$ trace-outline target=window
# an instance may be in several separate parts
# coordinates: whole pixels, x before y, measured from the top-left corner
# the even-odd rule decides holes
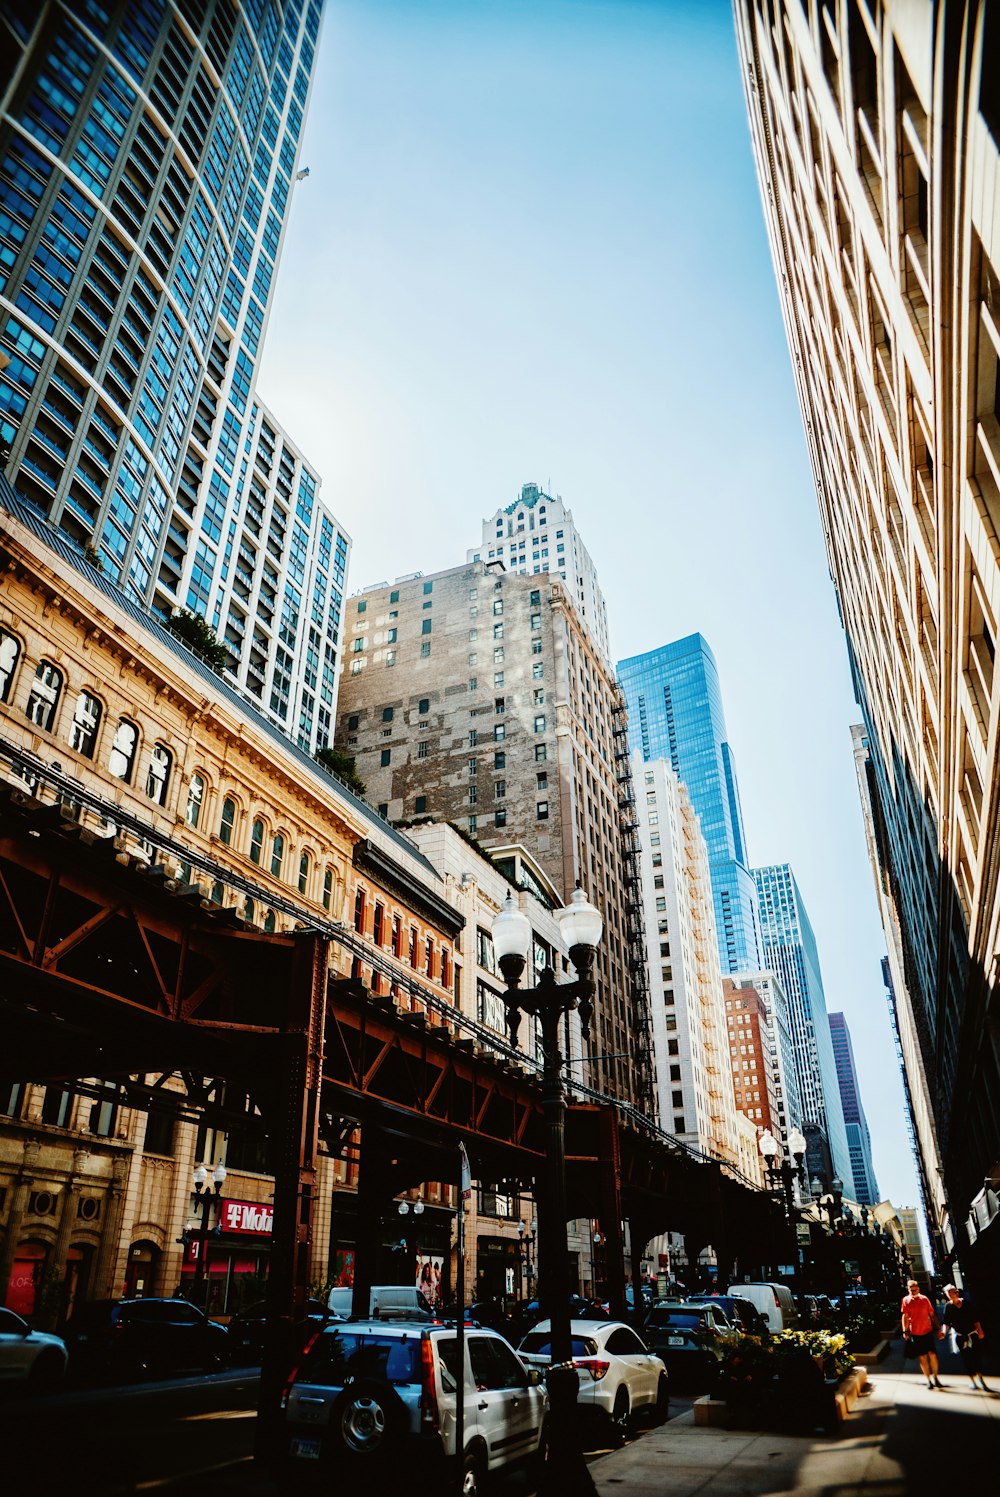
[[[390,706],[382,709],[382,721],[386,723],[390,723],[393,721],[394,713],[394,709]]]
[[[501,770],[505,769],[505,751],[496,751],[494,754],[494,770]]]
[[[417,963],[418,941],[418,933],[416,928],[411,926],[409,932],[409,951],[408,958],[410,966],[416,968]]]
[[[469,731],[469,746],[472,747],[477,745],[478,734],[476,728]]]
[[[0,702],[5,702],[8,698],[9,691],[20,652],[20,646],[15,637],[4,630],[0,630]]]
[[[42,660],[38,666],[26,709],[26,718],[44,731],[50,730],[55,714],[62,685],[62,673],[48,661]]]
[[[494,673],[493,683],[495,688],[502,688],[505,684],[504,671]]]
[[[496,640],[503,640],[504,636],[504,623],[501,621],[493,625],[493,638]]]
[[[502,723],[498,723],[494,726],[493,735],[495,741],[500,741],[504,739],[505,735],[505,725]]]
[[[505,713],[506,707],[505,697],[496,697],[494,704],[494,710],[496,715],[501,715]]]
[[[381,947],[383,943],[384,927],[384,907],[380,902],[376,901],[373,913],[373,919],[372,936],[373,942],[376,946]]]
[[[426,812],[427,806],[426,796],[417,796],[415,800],[415,814],[422,814]]]
[[[470,776],[476,776],[478,769],[478,758],[473,757],[468,760],[468,771]]]
[[[544,662],[538,662],[533,665],[532,670],[532,675],[534,679],[542,679],[544,676]]]
[[[273,839],[270,869],[272,875],[281,878],[284,853],[284,837],[277,833]]]
[[[421,715],[426,715],[429,711],[429,699],[421,699],[418,703],[418,713]]]
[[[364,636],[359,636],[352,641],[352,649],[353,653],[361,653],[365,648],[366,641]]]
[[[493,603],[493,615],[502,615],[504,610],[503,607],[503,600],[500,598],[496,598]]]
[[[148,798],[160,806],[165,804],[172,765],[172,755],[164,745],[158,743],[153,745],[147,772],[145,792]]]
[[[541,762],[547,760],[547,745],[543,743],[535,744],[534,758],[536,762]]]
[[[426,759],[428,756],[428,745],[425,740],[418,743],[417,748],[417,759]]]
[[[547,771],[541,771],[536,774],[536,788],[538,791],[547,789],[548,782],[547,777]]]
[[[546,731],[546,717],[543,715],[537,715],[534,719],[534,731],[537,733]]]
[[[495,811],[494,820],[495,827],[500,828],[506,826],[507,814],[505,808],[500,808]]]
[[[219,831],[219,839],[225,845],[231,845],[235,822],[236,806],[235,800],[231,796],[227,796],[223,801]]]
[[[541,613],[534,613],[530,615],[530,626],[532,631],[535,632],[540,631],[541,627]]]
[[[421,634],[426,636],[432,632],[432,621],[430,618],[422,619],[421,626]]]
[[[391,750],[387,749],[383,749],[380,753],[380,766],[383,767],[389,766],[391,761]]]
[[[393,667],[396,662],[396,651],[386,649],[384,657],[384,663],[386,667]]]
[[[533,692],[533,705],[539,706],[544,704],[545,697],[543,688],[536,688]]]
[[[470,785],[468,791],[468,804],[476,804],[478,792],[476,785]]]
[[[359,715],[353,714],[348,717],[347,722],[348,730],[352,732],[357,731],[359,724]]]
[[[361,614],[366,612],[367,604],[367,600],[360,600],[357,604],[357,613]]]
[[[430,656],[431,650],[430,641],[421,643],[420,652],[421,658],[426,658]]]
[[[549,806],[548,801],[541,801],[536,804],[536,819],[541,821],[549,819]]]
[[[251,833],[251,837],[249,853],[251,861],[255,864],[260,865],[262,858],[262,851],[264,836],[264,825],[262,820],[258,819],[253,822]]]
[[[543,645],[541,640],[533,640],[531,646],[531,653],[534,655],[540,655],[542,652]]]
[[[78,697],[70,732],[69,742],[70,747],[85,757],[92,759],[102,710],[98,699],[86,691],[81,691]]]
[[[310,862],[309,855],[303,851],[300,858],[299,870],[297,884],[298,892],[302,895],[306,894],[308,885],[310,870]]]
[[[505,780],[497,780],[494,785],[494,795],[495,799],[503,799],[506,794],[506,784]]]
[[[324,873],[322,896],[322,905],[326,912],[330,910],[332,898],[332,889],[333,875],[332,870],[328,868]]]
[[[391,953],[398,958],[401,954],[401,917],[397,914],[393,914],[391,922]]]
[[[426,581],[423,585],[423,593],[425,596],[431,594],[433,587],[433,581]]]
[[[113,739],[108,765],[111,774],[127,783],[131,781],[138,739],[138,730],[128,719],[121,719]]]
[[[366,912],[366,896],[364,888],[358,887],[356,891],[353,922],[355,931],[364,934]]]
[[[398,603],[399,599],[399,594],[398,590],[391,590],[389,600],[390,604]]]
[[[432,939],[428,937],[425,942],[425,957],[424,964],[427,976],[432,979],[434,975],[434,948]]]
[[[386,639],[387,644],[395,644],[397,641],[397,629],[394,627],[387,630]]]

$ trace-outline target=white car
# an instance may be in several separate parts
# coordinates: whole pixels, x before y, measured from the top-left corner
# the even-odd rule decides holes
[[[432,1489],[444,1491],[457,1458],[457,1385],[465,1386],[461,1490],[464,1497],[477,1497],[488,1475],[517,1466],[540,1467],[547,1450],[547,1395],[538,1372],[527,1368],[506,1341],[495,1332],[476,1326],[464,1327],[464,1366],[459,1379],[457,1327],[453,1324],[378,1320],[337,1322],[324,1328],[306,1349],[285,1398],[285,1416],[289,1473],[294,1482],[314,1480],[331,1491],[354,1480],[371,1482],[371,1492],[386,1488],[386,1479],[403,1473],[434,1478]]]
[[[25,1382],[32,1391],[43,1392],[56,1387],[64,1378],[68,1361],[68,1353],[64,1342],[57,1336],[32,1330],[26,1321],[9,1309],[0,1308],[0,1383]]]
[[[647,1411],[658,1423],[666,1419],[668,1410],[668,1376],[663,1360],[649,1350],[633,1328],[620,1321],[573,1320],[571,1324],[572,1359],[580,1378],[577,1402],[582,1411],[599,1414],[608,1423],[613,1440],[620,1444],[627,1434],[632,1417],[640,1411]],[[517,1352],[525,1365],[543,1370],[551,1363],[551,1342],[550,1321],[544,1320],[535,1326],[522,1340]]]

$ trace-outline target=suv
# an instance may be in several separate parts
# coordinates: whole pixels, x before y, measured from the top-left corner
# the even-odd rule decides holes
[[[214,1371],[226,1360],[228,1333],[226,1328],[208,1319],[202,1310],[182,1299],[139,1298],[88,1302],[73,1314],[65,1334],[72,1372],[101,1379],[132,1379],[147,1373],[163,1373],[183,1370]]]
[[[738,1296],[708,1295],[690,1295],[685,1303],[696,1306],[708,1305],[718,1309],[727,1318],[734,1329],[748,1335],[770,1340],[770,1333],[766,1320],[751,1302]]]
[[[547,1397],[538,1372],[529,1372],[503,1337],[486,1328],[465,1327],[464,1364],[459,1377],[458,1340],[455,1324],[373,1320],[336,1323],[323,1329],[308,1346],[285,1395],[288,1463],[293,1474],[331,1484],[351,1475],[362,1478],[404,1470],[440,1478],[442,1466],[453,1466],[457,1455],[456,1420],[458,1382],[464,1387],[463,1495],[469,1497],[481,1491],[487,1474],[545,1460]]]

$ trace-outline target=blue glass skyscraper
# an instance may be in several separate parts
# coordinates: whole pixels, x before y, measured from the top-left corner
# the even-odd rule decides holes
[[[845,1014],[838,1012],[829,1013],[830,1029],[852,1169],[853,1187],[853,1198],[857,1203],[871,1206],[877,1204],[880,1198],[872,1160],[870,1132],[861,1099],[850,1031]]]
[[[788,1000],[804,1123],[815,1123],[822,1129],[829,1145],[834,1171],[849,1191],[854,1182],[816,939],[797,884],[788,863],[755,869],[765,966],[778,974]]]
[[[726,728],[716,661],[707,641],[698,633],[618,663],[618,672],[628,707],[630,748],[646,760],[665,759],[685,785],[697,813],[708,850],[722,973],[757,970],[762,966],[755,883],[748,864],[734,760]]]

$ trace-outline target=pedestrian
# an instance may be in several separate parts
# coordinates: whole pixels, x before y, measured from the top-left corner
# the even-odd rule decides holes
[[[938,1361],[935,1345],[935,1332],[940,1332],[940,1324],[934,1307],[929,1298],[921,1293],[917,1281],[911,1280],[907,1284],[908,1294],[903,1299],[900,1306],[903,1336],[908,1338],[917,1357],[930,1389],[943,1387],[938,1375]]]
[[[984,1334],[972,1302],[953,1284],[945,1285],[946,1303],[942,1319],[943,1323],[938,1333],[939,1339],[943,1338],[947,1328],[951,1331],[973,1390],[977,1387],[976,1376],[982,1389],[989,1391],[982,1375],[982,1342]]]

